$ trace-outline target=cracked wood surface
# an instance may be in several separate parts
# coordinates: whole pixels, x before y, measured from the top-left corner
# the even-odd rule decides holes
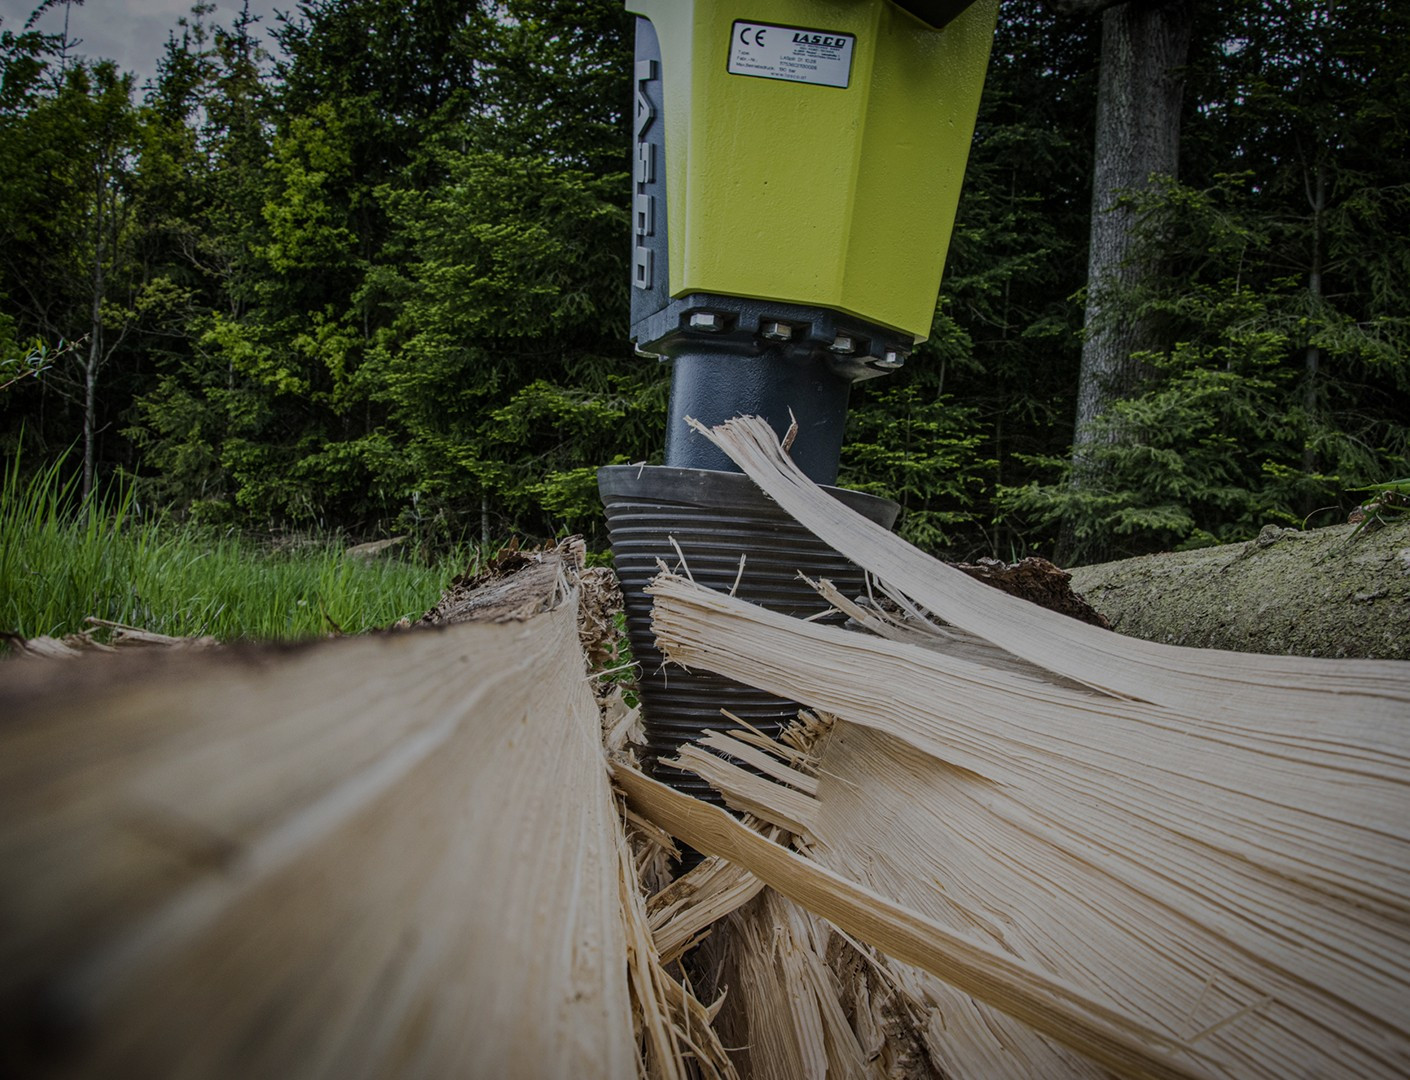
[[[1084,625],[987,589],[819,498],[754,421],[733,421],[710,433],[788,512],[901,594],[961,629],[885,641],[784,618],[665,574],[652,587],[662,652],[693,668],[714,670],[843,718],[818,760],[816,796],[785,787],[714,764],[703,769],[739,805],[807,828],[807,856],[834,876],[814,879],[783,849],[765,850],[704,812],[670,806],[657,821],[696,847],[730,854],[786,895],[833,919],[810,890],[837,891],[833,877],[881,895],[910,914],[872,907],[877,924],[848,926],[860,940],[945,978],[956,987],[1117,1072],[1138,1076],[1155,1067],[1231,1076],[1404,1076],[1410,1062],[1410,665],[1394,662],[1267,657],[1152,644]],[[970,954],[978,971],[959,978],[909,943],[883,940],[890,929],[913,916],[1000,955]],[[1074,999],[1048,1001],[1005,963],[1077,991],[1081,1009],[1110,1009],[1136,1038],[1125,1059],[1064,1018]],[[980,1015],[973,1057],[952,1070],[961,1076],[1023,1075],[1022,1070],[972,1068],[980,1052],[1006,1056]],[[1023,659],[991,664],[975,637]],[[671,800],[643,787],[640,799]]]
[[[520,592],[511,619],[299,645],[7,666],[0,689],[0,1073],[48,1076],[378,1076],[635,1077],[638,1069],[624,937],[625,847],[602,756],[599,714],[584,672],[573,594],[560,569],[543,566],[536,604]]]

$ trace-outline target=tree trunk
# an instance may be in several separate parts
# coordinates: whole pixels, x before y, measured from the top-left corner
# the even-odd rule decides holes
[[[586,679],[579,635],[579,566],[555,555],[527,558],[520,588],[495,580],[499,603],[459,596],[455,611],[437,609],[440,629],[239,650],[169,651],[8,669],[0,695],[0,1072],[7,1076],[390,1076],[616,1078],[642,1075],[632,1009],[662,1012],[663,1002],[639,997],[635,967],[655,963],[644,915],[621,904],[636,889],[604,763],[599,712]]]
[[[1114,295],[1135,286],[1155,272],[1154,264],[1135,250],[1133,212],[1119,203],[1124,193],[1147,186],[1153,176],[1177,174],[1181,101],[1192,28],[1192,0],[1172,0],[1166,3],[1132,0],[1104,11],[1096,125],[1087,304],[1074,436],[1072,486],[1087,489],[1099,481],[1087,452],[1097,438],[1091,423],[1115,401],[1137,390],[1145,369],[1131,354],[1154,345],[1148,324],[1115,319],[1109,312]],[[1059,547],[1064,559],[1071,556],[1072,537],[1064,534]]]
[[[83,438],[84,452],[82,483],[82,497],[86,502],[94,486],[96,423],[96,391],[98,371],[103,358],[101,310],[105,287],[104,256],[104,184],[101,164],[98,169],[95,196],[94,243],[88,355],[84,364]]]
[[[1315,167],[1314,179],[1308,184],[1308,197],[1313,223],[1311,262],[1306,287],[1314,307],[1320,303],[1323,292],[1323,255],[1326,200],[1326,166],[1320,162]],[[1319,464],[1315,443],[1316,425],[1315,420],[1318,409],[1318,387],[1321,351],[1317,344],[1308,344],[1305,355],[1305,380],[1303,390],[1303,405],[1308,432],[1303,454],[1303,473],[1310,476],[1318,470]],[[1314,508],[1312,495],[1304,496],[1303,513],[1310,514]]]

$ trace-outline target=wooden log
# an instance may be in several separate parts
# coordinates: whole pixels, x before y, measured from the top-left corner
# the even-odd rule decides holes
[[[597,708],[586,681],[572,586],[559,568],[543,575],[536,603],[512,605],[521,618],[293,646],[7,665],[0,688],[0,1074],[52,1076],[347,1077],[401,1076],[634,1077],[639,1073],[623,922],[635,884],[604,766]],[[658,978],[640,911],[634,943],[646,979]],[[649,1040],[679,1065],[669,1028],[657,1015]],[[682,1075],[667,1061],[652,1075]]]
[[[1312,657],[1358,657],[1410,660],[1410,520],[1392,521],[1383,527],[1338,526],[1307,531],[1270,526],[1248,543],[1161,554],[1073,569],[1072,584],[1120,633],[1163,643],[1250,652],[1293,654]]]
[[[808,829],[811,856],[846,882],[882,894],[903,908],[847,929],[882,949],[916,944],[884,941],[890,929],[925,922],[1024,965],[1025,975],[970,952],[980,971],[958,978],[918,951],[897,954],[1110,1068],[1138,1076],[1158,1067],[1238,1076],[1403,1075],[1410,1065],[1410,667],[1402,663],[1257,657],[1133,641],[998,595],[832,506],[781,456],[771,431],[737,420],[710,434],[791,513],[894,590],[1028,663],[989,663],[970,637],[960,636],[967,660],[908,642],[871,640],[773,615],[667,574],[653,586],[657,632],[664,653],[687,666],[716,671],[846,718],[824,753],[812,809],[795,785],[768,796],[769,781],[718,764],[705,769],[729,799]],[[826,916],[838,889],[681,809],[656,792],[633,788],[634,797],[654,801],[688,843],[736,858],[775,887]],[[1100,1055],[1135,1051],[1097,1043],[1070,1021],[1073,1006],[1093,1017],[1110,1008],[1144,1038],[1173,1049],[1154,1060]],[[1008,995],[1039,974],[1065,985],[1016,1002]],[[1051,991],[1063,1021],[1037,1001]]]
[[[695,429],[721,447],[774,500],[821,539],[940,618],[1056,674],[1120,696],[1177,707],[1207,695],[1215,679],[1221,692],[1206,703],[1209,713],[1231,723],[1258,722],[1289,712],[1300,714],[1319,702],[1328,713],[1356,710],[1369,720],[1397,726],[1410,714],[1410,684],[1401,665],[1385,661],[1268,656],[1255,663],[1239,653],[1158,644],[1105,631],[1005,595],[929,557],[880,526],[850,511],[839,511],[818,495],[816,487],[783,453],[771,428],[758,418],[737,418],[712,430],[695,423]]]

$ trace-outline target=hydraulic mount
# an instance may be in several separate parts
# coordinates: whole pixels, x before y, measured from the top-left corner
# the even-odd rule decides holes
[[[712,425],[742,414],[763,416],[781,437],[797,423],[792,458],[812,480],[828,486],[836,482],[851,384],[899,369],[929,332],[992,40],[998,0],[627,0],[635,23],[631,329],[638,353],[673,365],[664,466],[603,468],[598,475],[617,567],[626,595],[629,637],[642,670],[643,706],[652,755],[662,759],[705,729],[734,727],[720,709],[774,733],[798,707],[712,675],[664,669],[649,628],[650,602],[642,591],[661,560],[673,565],[680,550],[696,580],[793,615],[815,615],[826,607],[797,575],[830,577],[842,587],[861,588],[861,573],[782,514],[713,446],[689,430],[686,416]],[[874,496],[834,489],[836,498],[890,526],[898,507]],[[660,767],[662,778],[703,795],[705,785]]]

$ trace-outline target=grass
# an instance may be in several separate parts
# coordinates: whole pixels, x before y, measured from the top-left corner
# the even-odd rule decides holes
[[[294,640],[340,631],[350,633],[389,626],[404,617],[416,618],[435,603],[442,589],[468,562],[468,550],[444,558],[435,567],[387,557],[367,562],[345,558],[339,546],[330,542],[281,553],[227,533],[180,523],[141,521],[129,488],[118,488],[81,506],[72,482],[63,482],[61,461],[24,481],[14,460],[6,468],[0,488],[0,629],[27,637],[82,631],[89,616],[177,636],[212,635],[219,639]]]

